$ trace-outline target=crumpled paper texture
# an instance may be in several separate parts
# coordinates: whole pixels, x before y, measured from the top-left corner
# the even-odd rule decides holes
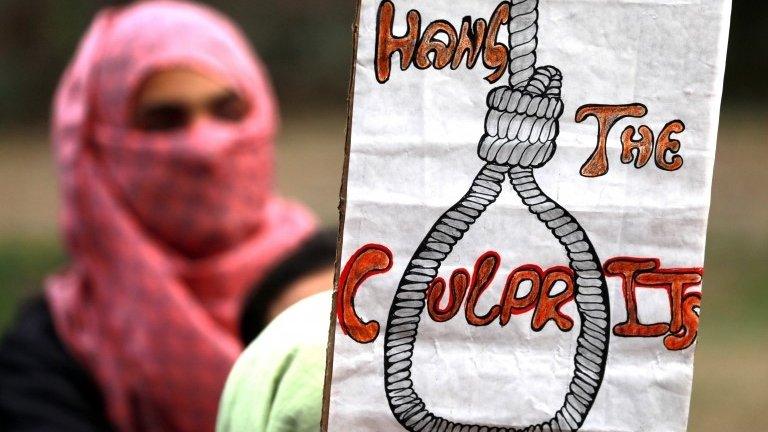
[[[576,217],[589,235],[601,260],[622,256],[659,258],[663,267],[702,267],[730,7],[727,0],[540,0],[537,65],[554,65],[562,71],[564,109],[554,158],[535,172],[541,188]],[[403,431],[391,413],[384,393],[383,332],[393,295],[409,259],[435,220],[464,194],[483,163],[477,156],[477,143],[483,133],[487,92],[507,79],[491,84],[483,79],[490,72],[480,62],[474,67],[399,70],[399,53],[394,56],[391,78],[384,85],[376,81],[374,66],[376,16],[380,0],[362,0],[360,11],[341,261],[342,267],[356,250],[367,243],[380,243],[393,251],[393,269],[366,281],[357,292],[354,305],[362,318],[382,324],[380,337],[368,345],[354,342],[336,326],[328,414],[328,431]],[[506,326],[469,327],[462,312],[451,320],[440,324],[422,315],[413,361],[413,384],[432,412],[452,420],[478,424],[522,427],[549,419],[560,406],[571,375],[579,318],[573,301],[562,310],[576,321],[572,331],[563,333],[550,322],[540,333],[530,330],[530,315],[515,315]],[[612,336],[603,385],[581,432],[684,432],[689,409],[695,345],[682,351],[667,351],[660,338],[625,338]],[[485,312],[500,299],[505,279],[511,270],[529,262],[545,268],[568,263],[567,256],[552,234],[525,208],[507,180],[499,198],[476,222],[440,267],[440,275],[447,278],[456,267],[470,270],[481,253],[494,249],[501,257],[500,269],[491,287],[483,293],[477,309]],[[687,128],[679,136],[684,166],[676,171],[662,171],[651,162],[641,169],[620,163],[620,134],[625,126],[648,125],[656,134],[672,119],[681,119]],[[596,147],[597,127],[593,118],[576,124],[575,111],[584,104],[622,104],[637,102],[649,107],[645,118],[619,120],[608,137],[609,173],[597,178],[582,177],[578,170]],[[422,29],[433,20],[445,19],[458,28],[464,16],[488,18],[500,1],[461,0],[424,2],[396,1],[395,34],[405,34],[405,15],[411,8],[421,11]],[[637,290],[641,322],[669,322],[669,303],[665,290]],[[611,301],[611,326],[627,319],[620,278],[607,278]],[[498,41],[508,38],[503,28]]]

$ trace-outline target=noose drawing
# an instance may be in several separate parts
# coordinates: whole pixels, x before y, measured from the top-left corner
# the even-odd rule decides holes
[[[401,278],[389,313],[385,336],[384,361],[386,395],[391,411],[399,423],[409,432],[475,431],[504,432],[576,431],[582,426],[597,396],[604,375],[609,343],[609,297],[600,261],[585,231],[568,211],[542,192],[535,179],[533,170],[546,164],[554,154],[563,106],[560,96],[561,72],[553,66],[536,67],[538,0],[512,0],[509,26],[510,70],[509,85],[493,89],[488,93],[485,133],[479,142],[478,155],[485,162],[466,194],[437,220],[416,250]],[[581,323],[574,358],[574,374],[567,388],[562,406],[548,420],[522,428],[476,425],[457,422],[443,418],[430,411],[414,388],[411,378],[412,358],[420,317],[424,309],[427,290],[437,275],[441,264],[469,228],[498,197],[507,176],[520,199],[564,247],[575,276],[575,300]]]

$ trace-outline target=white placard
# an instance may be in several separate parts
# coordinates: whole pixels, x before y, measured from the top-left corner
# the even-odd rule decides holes
[[[730,10],[730,0],[458,0],[446,1],[364,0],[360,3],[343,217],[343,233],[323,424],[328,431],[575,430],[594,432],[685,431],[687,423],[700,304],[705,239]]]

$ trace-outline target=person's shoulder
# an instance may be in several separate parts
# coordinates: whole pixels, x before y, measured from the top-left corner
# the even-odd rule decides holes
[[[286,358],[293,358],[298,354],[326,348],[329,330],[332,296],[331,291],[326,291],[306,298],[294,304],[277,316],[251,344],[247,347],[238,360],[233,372],[239,368],[251,368],[253,364],[267,365],[271,360],[279,361]]]
[[[289,307],[275,318],[264,330],[264,337],[260,343],[278,344],[292,347],[298,344],[302,346],[321,344],[325,345],[325,338],[327,340],[332,300],[332,291],[324,291],[301,300]]]
[[[46,301],[41,295],[27,301],[20,307],[14,320],[0,340],[0,364],[18,357],[24,357],[30,360],[61,359],[68,356],[55,331],[52,317]]]
[[[237,361],[228,378],[221,401],[217,431],[222,432],[245,430],[259,430],[267,432],[318,431],[322,404],[322,393],[325,371],[325,358],[329,331],[332,293],[328,291],[311,296],[296,303],[277,316],[258,337],[250,344]]]
[[[100,390],[90,375],[70,353],[56,332],[52,315],[45,299],[41,295],[25,303],[18,311],[16,318],[0,340],[0,430],[10,430],[107,431],[111,429],[104,413],[102,397]]]
[[[302,277],[313,273],[325,267],[332,267],[335,259],[337,231],[333,229],[321,229],[308,237],[294,250],[268,271],[262,280],[256,285],[244,303],[240,323],[240,333],[243,343],[248,344],[256,338],[267,325],[266,312],[269,304],[288,286]]]

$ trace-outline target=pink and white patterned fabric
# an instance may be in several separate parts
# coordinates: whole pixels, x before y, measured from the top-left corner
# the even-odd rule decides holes
[[[52,132],[62,195],[62,225],[72,262],[68,269],[47,279],[46,292],[58,334],[80,362],[93,374],[102,391],[110,420],[119,431],[213,431],[220,393],[230,368],[243,348],[237,337],[237,323],[244,298],[251,286],[315,230],[315,219],[308,209],[273,195],[273,139],[277,126],[277,108],[267,74],[238,29],[228,19],[204,6],[178,1],[148,1],[102,11],[92,24],[62,80],[54,101]],[[203,118],[186,128],[160,132],[139,130],[131,126],[131,114],[136,93],[150,73],[172,67],[186,67],[225,78],[252,106],[246,118],[238,123]]]

